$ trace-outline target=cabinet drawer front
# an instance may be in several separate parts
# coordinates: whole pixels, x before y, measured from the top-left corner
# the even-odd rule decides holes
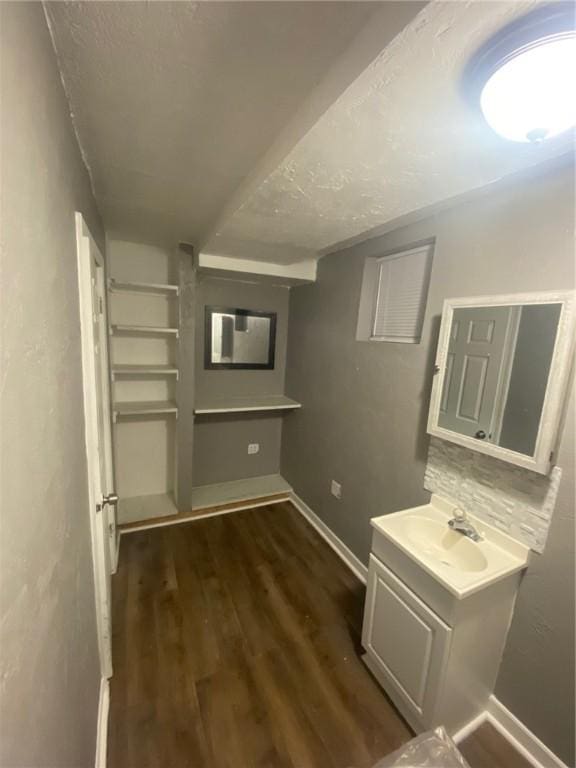
[[[366,649],[377,663],[385,678],[424,724],[432,714],[451,636],[451,629],[390,571],[371,555],[363,635],[363,642]]]

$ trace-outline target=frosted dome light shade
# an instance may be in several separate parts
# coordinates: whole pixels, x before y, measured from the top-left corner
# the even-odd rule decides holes
[[[491,75],[481,92],[480,103],[485,119],[496,132],[507,139],[518,142],[525,142],[553,137],[576,125],[576,35],[548,39],[522,51],[507,61]]]

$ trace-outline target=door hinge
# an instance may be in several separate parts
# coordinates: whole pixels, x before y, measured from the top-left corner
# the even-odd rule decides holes
[[[99,314],[102,315],[103,315],[103,298],[101,297],[100,296],[98,300]]]

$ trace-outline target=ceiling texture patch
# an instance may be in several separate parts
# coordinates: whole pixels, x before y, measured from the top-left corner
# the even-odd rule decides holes
[[[531,0],[514,0],[510,2],[430,2],[326,112],[283,161],[214,233],[204,248],[215,253],[232,243],[244,251],[251,242],[265,255],[267,245],[281,248],[284,261],[301,259],[303,249],[309,252],[327,252],[339,244],[411,213],[457,197],[569,151],[571,138],[549,145],[512,145],[490,132],[462,93],[461,75],[471,55],[495,30],[536,6]]]
[[[195,241],[208,224],[217,219],[228,198],[254,167],[299,107],[362,28],[369,24],[379,4],[364,2],[135,2],[46,2],[53,38],[83,152],[91,169],[97,201],[108,229],[123,237],[154,241]]]
[[[476,0],[417,2],[49,2],[45,6],[82,150],[90,167],[97,201],[108,231],[116,237],[165,244],[189,241],[208,256],[297,265],[405,216],[474,191],[570,151],[571,145],[562,139],[539,146],[506,142],[488,130],[462,91],[462,73],[475,50],[506,23],[536,7],[536,0]]]

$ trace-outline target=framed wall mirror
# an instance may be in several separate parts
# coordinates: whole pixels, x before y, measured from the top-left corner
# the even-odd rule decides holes
[[[428,424],[430,434],[546,475],[553,462],[574,350],[574,292],[559,292],[446,300],[444,304]]]
[[[205,369],[238,369],[271,370],[275,366],[276,313],[266,312],[244,309],[213,306],[205,306]]]

